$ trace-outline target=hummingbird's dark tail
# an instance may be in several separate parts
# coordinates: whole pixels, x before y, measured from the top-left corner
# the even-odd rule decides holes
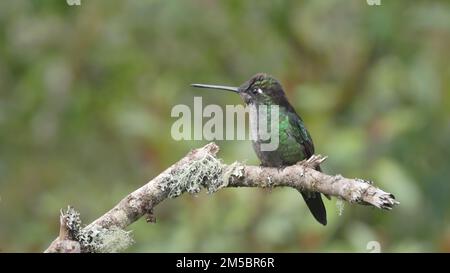
[[[317,192],[305,192],[301,191],[300,193],[301,193],[308,207],[315,219],[323,225],[327,225],[327,221],[326,210],[321,197],[321,194]]]
[[[315,219],[323,225],[326,225],[327,223],[326,208],[325,210],[324,204],[321,197],[321,194],[317,192],[306,192],[300,191],[308,207]],[[321,170],[320,166],[317,166],[316,169],[317,171],[321,172]],[[330,199],[326,194],[325,196],[329,199]]]

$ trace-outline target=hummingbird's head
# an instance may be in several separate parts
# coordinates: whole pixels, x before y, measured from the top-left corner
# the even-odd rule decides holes
[[[276,79],[269,75],[264,73],[258,73],[252,77],[247,81],[239,87],[235,87],[215,85],[196,84],[192,84],[193,87],[216,89],[225,90],[235,92],[239,94],[246,104],[264,104],[268,105],[275,104],[281,104],[285,99],[285,95],[281,85]]]
[[[246,104],[265,104],[270,105],[274,103],[276,104],[280,99],[284,98],[284,92],[280,83],[276,79],[269,75],[264,73],[258,73],[246,82],[239,87],[239,93],[242,98]]]

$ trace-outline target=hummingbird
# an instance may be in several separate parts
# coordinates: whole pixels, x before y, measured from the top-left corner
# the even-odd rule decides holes
[[[262,105],[268,107],[276,105],[279,110],[279,143],[276,149],[269,151],[265,149],[261,149],[262,140],[258,135],[252,139],[252,145],[258,158],[261,162],[261,166],[282,168],[286,166],[293,165],[302,160],[309,159],[314,153],[314,145],[310,134],[306,128],[304,122],[289,102],[281,85],[274,77],[264,73],[258,73],[238,87],[203,84],[192,84],[193,87],[220,90],[224,90],[234,92],[240,95],[246,105],[258,107]],[[317,221],[323,225],[327,224],[326,210],[320,193],[303,190],[299,190],[312,214]],[[250,129],[255,132],[258,121],[259,111],[250,111]],[[321,171],[320,166],[315,169]],[[271,117],[266,117],[267,121]],[[270,115],[269,111],[266,112]]]

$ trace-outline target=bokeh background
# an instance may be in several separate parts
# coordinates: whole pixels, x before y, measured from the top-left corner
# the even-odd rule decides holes
[[[64,1],[0,1],[0,252],[43,251],[58,233],[59,209],[71,205],[79,210],[86,224],[103,214],[128,193],[145,183],[192,149],[204,145],[207,141],[174,141],[169,133],[174,119],[169,115],[173,106],[179,104],[193,105],[193,96],[203,96],[203,104],[240,104],[240,98],[230,93],[212,92],[190,88],[189,83],[197,82],[238,85],[257,72],[269,72],[282,82],[289,98],[304,120],[314,139],[316,151],[330,156],[322,168],[328,173],[370,179],[382,188],[395,194],[401,205],[390,212],[347,204],[343,207],[334,199],[325,201],[329,216],[328,225],[324,228],[313,220],[299,194],[291,189],[225,189],[213,195],[202,193],[196,197],[188,195],[165,201],[156,208],[157,224],[147,224],[143,219],[131,225],[136,243],[127,251],[138,252],[242,251],[321,252],[368,252],[367,242],[378,241],[385,252],[414,251],[450,251],[450,61],[450,5],[448,1],[381,1],[381,6],[370,6],[363,0],[283,1],[253,0],[245,1],[179,0],[81,1],[81,6],[70,6]],[[236,160],[259,164],[249,141],[218,141],[224,161],[230,163]]]

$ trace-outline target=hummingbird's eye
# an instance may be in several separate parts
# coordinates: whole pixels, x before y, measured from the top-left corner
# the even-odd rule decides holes
[[[253,88],[252,91],[253,94],[262,94],[263,92],[261,88]]]

